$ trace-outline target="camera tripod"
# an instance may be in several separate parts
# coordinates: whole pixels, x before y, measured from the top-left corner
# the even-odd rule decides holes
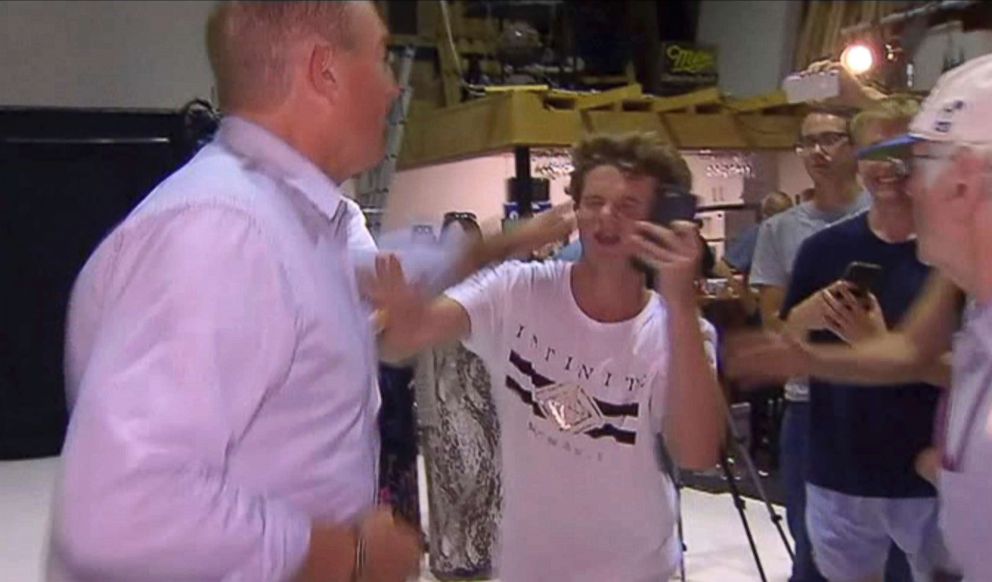
[[[735,447],[760,498],[767,510],[770,519],[777,531],[791,560],[795,560],[793,550],[782,524],[783,516],[779,514],[769,500],[755,465],[746,446],[746,442],[737,429],[729,406],[725,408],[729,436],[728,443],[720,453],[719,466],[726,480],[729,494],[738,513],[761,580],[767,582],[767,576],[745,512],[746,504],[744,498],[741,494],[731,467],[730,446]],[[678,512],[677,523],[677,532],[683,553],[687,548],[685,541],[681,508],[681,491],[684,487],[678,467],[672,460],[663,442],[660,442],[660,457],[665,469],[671,477],[675,487]],[[680,579],[685,582],[685,564],[684,557],[680,559]]]

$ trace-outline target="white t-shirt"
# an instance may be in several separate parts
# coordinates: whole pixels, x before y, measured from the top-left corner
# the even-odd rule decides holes
[[[677,567],[679,555],[674,489],[656,456],[668,359],[665,306],[656,294],[635,318],[619,323],[599,323],[586,316],[575,303],[570,284],[571,263],[554,261],[542,263],[508,263],[480,274],[445,293],[468,311],[472,332],[464,345],[484,359],[490,373],[501,430],[504,500],[497,576],[510,582],[583,581],[655,582],[667,579]],[[712,327],[706,324],[709,338],[713,337]]]

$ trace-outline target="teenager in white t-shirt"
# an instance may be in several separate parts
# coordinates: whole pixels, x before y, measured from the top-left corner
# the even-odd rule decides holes
[[[571,189],[584,256],[576,263],[508,263],[476,275],[426,306],[403,288],[396,262],[380,261],[380,278],[394,281],[386,308],[390,315],[381,340],[385,356],[402,357],[430,345],[459,337],[487,362],[501,428],[504,502],[497,575],[508,582],[585,581],[657,582],[676,570],[679,556],[673,486],[658,460],[658,434],[662,434],[673,459],[684,468],[705,469],[716,463],[724,428],[723,403],[713,367],[714,331],[699,319],[694,284],[703,250],[694,226],[680,223],[668,229],[645,222],[657,192],[664,188],[687,189],[692,179],[682,157],[649,134],[590,138],[575,147]],[[631,263],[635,255],[656,270],[656,293],[646,289],[644,274]]]

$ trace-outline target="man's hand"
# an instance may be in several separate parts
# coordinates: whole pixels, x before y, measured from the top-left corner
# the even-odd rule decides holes
[[[670,304],[695,306],[697,294],[695,284],[699,276],[703,250],[697,227],[693,223],[675,222],[667,228],[650,222],[641,221],[636,224],[631,241],[638,258],[656,272],[655,288]]]
[[[538,214],[516,226],[508,236],[512,237],[514,255],[538,251],[545,247],[564,240],[575,229],[576,221],[573,202],[567,202],[555,206],[549,210]]]
[[[834,292],[847,284],[839,281],[808,297],[802,302],[790,310],[787,321],[788,329],[793,332],[799,337],[805,338],[807,331],[826,329],[827,323],[825,317],[830,311],[830,305],[828,300]]]
[[[812,368],[812,356],[807,343],[798,340],[788,334],[764,332],[741,332],[729,336],[726,342],[726,372],[729,377],[739,381],[744,388],[762,386],[772,382],[783,382],[790,378],[810,375]]]
[[[423,553],[420,533],[409,525],[394,517],[391,509],[383,508],[377,510],[361,522],[358,531],[365,544],[365,563],[360,582],[401,582],[416,578]]]
[[[303,568],[295,582],[351,582],[356,579],[355,574],[359,573],[358,582],[404,582],[415,578],[418,574],[422,551],[421,537],[415,529],[395,518],[389,508],[379,508],[363,519],[357,528],[347,528],[342,526],[314,524],[311,531],[309,552]]]
[[[885,94],[861,81],[849,71],[838,61],[823,60],[812,63],[801,74],[806,75],[836,71],[839,76],[839,96],[826,101],[827,105],[851,107],[862,109],[869,107],[874,103],[885,98]]]
[[[373,328],[378,331],[386,326],[401,323],[409,327],[418,325],[426,315],[428,304],[428,298],[422,289],[408,282],[400,262],[396,256],[391,254],[381,254],[375,258],[375,273],[361,272],[359,284],[362,294],[374,307]],[[396,318],[395,314],[402,314],[403,318]]]
[[[567,238],[575,228],[576,224],[573,202],[568,202],[541,213],[516,225],[508,232],[486,237],[468,250],[457,270],[457,280],[461,280],[492,263],[501,262],[514,257],[528,257],[532,253]]]
[[[827,329],[851,345],[879,336],[887,332],[887,327],[880,307],[875,296],[868,292],[863,298],[859,298],[854,295],[849,285],[845,283],[839,286],[832,286],[830,293],[821,293],[828,309],[824,314],[824,319]]]

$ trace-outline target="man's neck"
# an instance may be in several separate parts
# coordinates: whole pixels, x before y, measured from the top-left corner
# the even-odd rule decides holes
[[[882,240],[888,243],[900,243],[905,242],[915,237],[915,224],[913,218],[911,202],[907,201],[882,201],[874,200],[868,215],[868,224],[873,233]]]
[[[588,316],[594,320],[607,323],[624,321],[634,318],[645,306],[650,296],[644,286],[644,274],[629,265],[620,264],[604,265],[595,265],[583,258],[572,268],[571,287],[574,298],[580,309]]]
[[[959,286],[972,296],[984,307],[992,305],[992,269],[987,268],[988,257],[992,256],[992,229],[984,228],[977,231],[972,238],[972,249],[963,249],[959,256],[971,267],[966,273],[961,273]],[[986,217],[992,216],[992,212],[984,211],[981,208],[978,212]],[[952,280],[956,280],[952,273]]]
[[[857,198],[860,191],[857,181],[854,178],[849,180],[833,180],[815,184],[815,193],[813,199],[813,204],[820,210],[829,212],[843,210],[851,206]]]
[[[303,156],[309,160],[337,184],[341,184],[351,177],[344,172],[328,167],[327,160],[336,158],[323,137],[312,131],[312,125],[299,123],[300,115],[288,112],[285,106],[274,109],[264,110],[243,110],[235,111],[231,113],[262,127],[279,138]]]

